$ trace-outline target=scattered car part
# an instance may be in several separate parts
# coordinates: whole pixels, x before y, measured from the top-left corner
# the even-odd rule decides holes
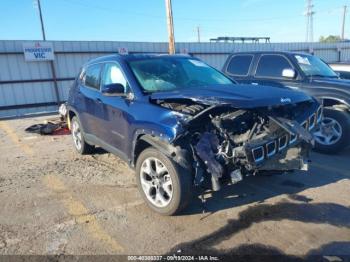
[[[34,133],[42,135],[50,135],[65,134],[69,134],[69,130],[66,122],[61,120],[61,116],[60,119],[51,119],[41,124],[36,124],[32,125],[25,129],[26,132],[30,133]]]
[[[59,106],[59,110],[58,110],[61,120],[64,121],[67,119],[67,107],[66,103],[64,103]]]

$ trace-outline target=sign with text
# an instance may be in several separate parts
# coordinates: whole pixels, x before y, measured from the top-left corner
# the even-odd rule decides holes
[[[128,53],[128,49],[124,47],[121,47],[118,49],[118,53],[122,55],[127,55]]]
[[[47,61],[54,60],[54,53],[53,46],[51,42],[27,42],[23,43],[23,49],[24,53],[25,61]]]

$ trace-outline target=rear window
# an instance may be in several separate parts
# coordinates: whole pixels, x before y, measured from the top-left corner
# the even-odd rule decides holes
[[[227,68],[227,72],[230,74],[234,75],[243,76],[248,75],[250,66],[252,62],[253,58],[253,56],[251,55],[236,55],[232,57]]]
[[[282,78],[282,73],[284,69],[291,69],[292,67],[288,61],[284,56],[280,55],[262,55],[260,59],[257,68],[256,73],[255,75],[259,77],[267,77]]]
[[[92,88],[100,90],[100,78],[101,64],[96,64],[94,65],[88,66],[85,71],[85,73],[83,77],[83,81],[84,85],[85,85]]]

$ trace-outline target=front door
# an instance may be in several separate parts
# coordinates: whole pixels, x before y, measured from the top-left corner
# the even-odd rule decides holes
[[[279,87],[288,87],[294,89],[300,89],[300,83],[298,75],[293,78],[287,78],[282,75],[283,70],[288,69],[294,70],[297,74],[297,72],[292,64],[288,59],[288,58],[283,55],[279,54],[262,54],[258,60],[257,66],[253,71],[253,76],[251,84],[260,85],[272,86]]]
[[[131,116],[129,115],[130,107],[132,106],[133,102],[128,99],[127,95],[130,91],[129,85],[123,72],[121,68],[117,62],[111,62],[105,64],[104,69],[102,74],[101,83],[102,94],[101,98],[103,106],[103,133],[103,141],[109,145],[121,151],[122,152],[126,152],[126,148],[130,145],[127,145],[129,130],[129,120]],[[125,89],[125,96],[103,95],[103,87],[106,85],[115,84],[117,83],[123,85]]]

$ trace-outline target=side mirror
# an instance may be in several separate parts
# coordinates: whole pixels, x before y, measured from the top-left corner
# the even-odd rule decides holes
[[[102,89],[102,93],[107,96],[125,96],[125,89],[123,85],[119,83],[116,83],[112,84],[104,85]]]
[[[292,69],[291,69],[287,68],[289,69],[284,69],[282,72],[282,77],[288,78],[292,79],[296,77],[296,71]]]

